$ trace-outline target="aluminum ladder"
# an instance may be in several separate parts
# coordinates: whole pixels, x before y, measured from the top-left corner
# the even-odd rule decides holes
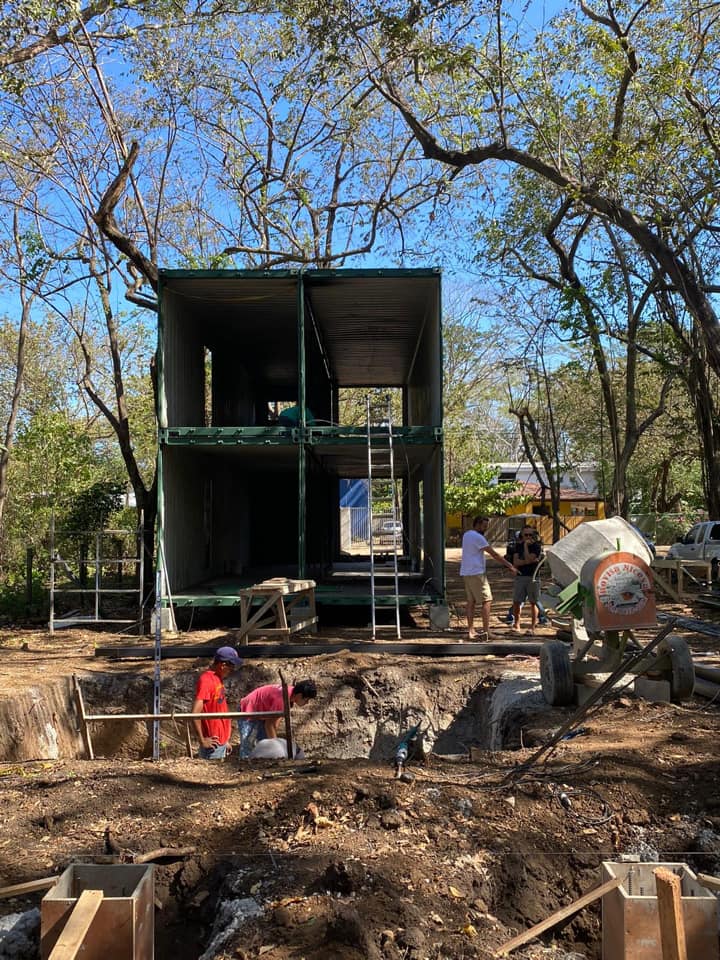
[[[371,403],[371,397],[368,393],[366,400],[367,449],[368,463],[368,503],[370,559],[371,613],[372,640],[376,639],[378,629],[395,629],[397,638],[401,639],[398,561],[398,548],[400,544],[398,536],[399,519],[397,506],[396,485],[394,463],[393,430],[391,400],[389,395],[384,398],[385,404],[380,416],[375,415]],[[375,497],[373,481],[376,477],[389,477],[392,511],[392,559],[394,592],[391,598],[394,602],[395,618],[394,624],[377,624],[378,588],[379,575],[375,555],[374,541],[375,537],[375,512],[374,505]]]

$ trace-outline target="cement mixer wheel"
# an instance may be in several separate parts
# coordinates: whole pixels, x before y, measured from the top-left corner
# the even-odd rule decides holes
[[[682,637],[669,636],[658,646],[658,656],[668,655],[671,665],[670,670],[666,670],[663,675],[663,679],[669,681],[671,690],[671,701],[677,703],[689,699],[692,695],[695,683],[695,671],[691,651],[686,641]]]
[[[541,647],[539,660],[542,692],[547,703],[553,706],[563,706],[572,703],[574,694],[574,681],[568,645],[560,641],[547,641]]]

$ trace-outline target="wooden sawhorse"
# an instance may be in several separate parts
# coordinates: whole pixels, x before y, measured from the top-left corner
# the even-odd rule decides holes
[[[684,573],[696,583],[698,582],[691,572],[692,568],[704,574],[707,583],[711,583],[712,573],[712,562],[703,560],[690,560],[678,558],[655,558],[650,565],[655,575],[655,582],[670,598],[681,603],[688,595],[684,583]],[[676,586],[671,583],[673,573],[676,577]]]
[[[309,626],[316,629],[318,618],[316,613],[315,596],[315,580],[301,580],[277,577],[254,585],[239,591],[241,620],[238,642],[243,645],[247,644],[250,636],[287,637]],[[307,606],[307,616],[300,620],[293,622],[292,611],[299,606]]]

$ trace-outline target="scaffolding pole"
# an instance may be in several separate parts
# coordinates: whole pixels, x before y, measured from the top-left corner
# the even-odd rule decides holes
[[[135,539],[135,556],[103,557],[103,538],[113,535],[129,536],[132,530],[75,530],[66,532],[95,541],[94,559],[90,560],[81,556],[78,561],[80,566],[95,566],[91,587],[83,585],[82,581],[74,578],[69,562],[60,554],[54,511],[51,516],[49,535],[49,633],[54,633],[57,627],[79,624],[136,624],[141,635],[143,629],[144,549],[143,544],[144,512],[141,510],[138,530]],[[105,595],[137,595],[138,619],[101,616],[100,600]],[[134,565],[138,585],[130,587],[107,587],[103,585],[102,567],[106,563],[120,563],[122,584],[122,566],[129,564]],[[81,598],[92,595],[92,615],[56,617],[56,602],[59,595],[80,594]],[[58,586],[57,567],[64,568],[70,579],[79,586]]]

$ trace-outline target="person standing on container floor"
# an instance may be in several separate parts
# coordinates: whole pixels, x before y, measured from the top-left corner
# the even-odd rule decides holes
[[[508,568],[514,576],[517,572],[515,567],[491,547],[485,536],[489,521],[488,517],[478,516],[473,519],[473,527],[463,535],[460,574],[464,581],[466,597],[466,610],[469,639],[489,640],[490,615],[492,599],[492,593],[486,574],[486,553]],[[478,635],[474,628],[475,610],[480,605],[483,628],[482,634]]]

